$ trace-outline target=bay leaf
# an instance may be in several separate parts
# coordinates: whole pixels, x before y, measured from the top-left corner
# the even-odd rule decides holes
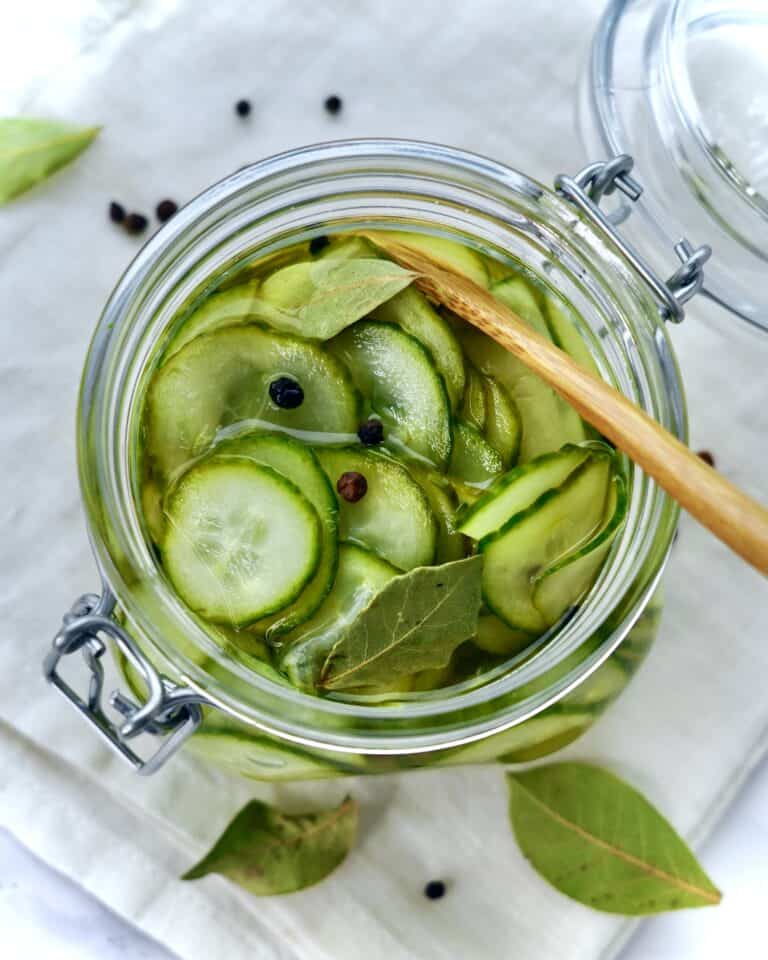
[[[716,905],[722,898],[686,844],[644,796],[610,772],[593,765],[565,762],[508,774],[510,820],[520,848],[537,871],[556,888],[573,899],[601,911],[634,916],[693,907]]]
[[[43,180],[73,160],[90,145],[100,131],[100,127],[76,127],[56,121],[34,118],[15,117],[0,119],[0,205],[24,192]]]
[[[376,685],[388,685],[396,678],[423,670],[446,667],[455,648],[475,634],[481,601],[482,557],[476,556],[437,566],[416,568],[391,580],[368,604],[342,634],[331,649],[322,668],[320,684],[329,690]]]
[[[358,823],[358,803],[348,796],[334,809],[315,813],[287,814],[258,800],[252,800],[236,815],[207,855],[182,876],[183,880],[193,880],[211,873],[221,874],[258,897],[293,892],[315,884],[322,880],[344,861],[355,840]]]
[[[299,262],[282,268],[266,279],[262,286],[259,308],[264,320],[276,329],[307,337],[325,340],[331,338],[397,294],[412,282],[413,274],[388,260],[369,258],[342,260],[330,258],[325,260]]]

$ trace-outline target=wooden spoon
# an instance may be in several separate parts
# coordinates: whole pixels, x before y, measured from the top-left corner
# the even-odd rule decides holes
[[[485,333],[517,357],[564,398],[583,418],[624,452],[686,510],[723,542],[763,574],[768,574],[768,510],[728,481],[642,410],[610,385],[579,366],[571,357],[528,326],[521,318],[473,281],[448,269],[405,243],[371,232],[366,236],[402,266],[417,274],[414,282],[424,293]]]

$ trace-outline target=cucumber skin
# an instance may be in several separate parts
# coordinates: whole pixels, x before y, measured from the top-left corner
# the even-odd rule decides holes
[[[526,520],[541,510],[546,509],[547,505],[561,495],[565,486],[571,482],[573,478],[589,465],[589,459],[576,468],[558,488],[548,490],[541,495],[526,509],[514,515],[497,530],[482,538],[478,544],[478,553],[485,553],[489,547],[508,534]],[[503,622],[512,629],[530,632],[533,627],[513,623],[506,617],[484,589],[483,594],[483,600],[487,607]],[[539,612],[542,622],[539,629],[544,630],[549,626]],[[529,606],[534,607],[533,600],[534,587],[531,591]],[[596,453],[596,457],[609,459],[608,454]]]
[[[504,492],[509,486],[525,476],[534,472],[542,465],[558,460],[564,452],[571,451],[575,453],[580,449],[579,445],[567,444],[559,450],[543,454],[538,457],[514,468],[496,479],[490,487],[482,493],[478,499],[471,505],[466,504],[461,508],[457,517],[457,529],[470,536],[464,529],[467,523],[484,509],[492,505]],[[570,472],[563,479],[563,483],[590,455],[586,451],[584,458],[573,466]],[[495,532],[500,532],[500,528],[496,528]],[[491,534],[486,534],[481,541]]]

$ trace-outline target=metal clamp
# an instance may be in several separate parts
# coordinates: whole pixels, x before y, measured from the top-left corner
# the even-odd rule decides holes
[[[630,175],[634,164],[632,156],[621,154],[608,161],[595,162],[585,167],[573,178],[561,174],[554,180],[557,192],[575,205],[604,232],[650,288],[657,302],[663,319],[678,323],[684,318],[684,305],[702,289],[704,279],[703,265],[711,255],[711,248],[705,244],[695,249],[684,237],[674,245],[674,250],[682,264],[665,283],[627,241],[616,231],[616,226],[599,207],[602,197],[618,190],[634,203],[642,194],[642,186]]]
[[[89,594],[79,598],[63,619],[62,624],[44,661],[44,675],[98,731],[111,747],[132,765],[140,775],[148,776],[156,772],[198,727],[202,720],[201,705],[208,702],[205,697],[191,688],[178,685],[159,673],[123,628],[112,616],[116,600],[106,585],[101,596]],[[102,636],[108,637],[142,678],[147,690],[147,701],[140,705],[117,690],[111,694],[109,703],[124,719],[122,723],[113,721],[103,708],[104,671],[101,659],[107,648]],[[89,671],[88,693],[84,700],[63,678],[58,671],[59,660],[80,650]],[[143,759],[126,742],[142,732],[162,739],[160,746],[148,759]]]

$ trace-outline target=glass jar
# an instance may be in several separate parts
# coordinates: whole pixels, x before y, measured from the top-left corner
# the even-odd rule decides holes
[[[768,7],[764,0],[610,0],[598,27],[579,92],[578,127],[589,158],[629,154],[642,174],[644,190],[636,203],[617,193],[611,217],[616,223],[635,211],[623,229],[649,260],[659,267],[657,254],[685,234],[710,242],[716,253],[708,265],[704,295],[759,330],[768,330],[768,288],[764,281],[768,260]]]
[[[46,663],[46,673],[114,746],[144,773],[153,772],[191,732],[190,749],[243,775],[267,779],[311,778],[458,762],[527,760],[558,748],[581,734],[624,687],[652,641],[660,611],[655,592],[675,531],[678,508],[640,470],[626,463],[630,493],[626,523],[590,595],[535,649],[472,681],[377,704],[338,701],[303,694],[267,668],[256,674],[217,646],[172,590],[143,531],[138,500],[139,423],[144,390],[181,307],[242,268],[244,263],[320,233],[385,226],[447,236],[489,254],[516,258],[561,294],[577,310],[585,340],[602,375],[678,437],[687,436],[684,399],[676,363],[651,289],[599,223],[562,195],[501,164],[473,154],[425,143],[373,140],[323,144],[286,153],[249,166],[210,188],[178,213],[143,249],[115,288],[98,325],[83,374],[78,430],[80,480],[93,547],[105,581],[102,597],[84,597],[67,617]],[[122,723],[102,704],[104,639],[114,641],[131,693],[112,696]],[[88,697],[80,697],[59,671],[63,656],[81,649],[92,674]],[[131,744],[142,733],[164,738],[158,753],[146,764]]]

